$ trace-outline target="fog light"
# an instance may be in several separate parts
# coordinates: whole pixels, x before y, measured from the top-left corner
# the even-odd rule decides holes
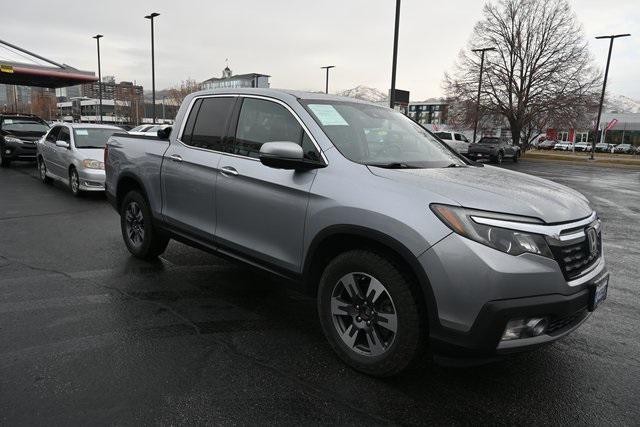
[[[510,320],[507,324],[502,337],[502,341],[533,337],[541,335],[545,332],[548,323],[547,318],[526,318],[524,319],[516,319]]]
[[[5,152],[7,154],[11,154],[11,150],[10,149],[6,149]]]

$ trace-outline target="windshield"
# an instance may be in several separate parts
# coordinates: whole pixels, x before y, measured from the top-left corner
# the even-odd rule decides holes
[[[498,138],[492,138],[484,137],[479,140],[479,143],[483,144],[498,144],[500,143],[500,139]]]
[[[115,133],[122,132],[120,129],[110,128],[74,128],[74,139],[75,147],[79,149],[86,148],[104,148],[109,137]]]
[[[129,131],[131,132],[143,132],[152,126],[150,125],[140,125],[136,127],[135,127]]]
[[[465,166],[465,162],[426,130],[399,112],[383,107],[362,103],[339,101],[308,100],[302,102],[315,120],[339,151],[351,161],[367,165],[394,168],[425,168]]]
[[[25,133],[29,132],[40,133],[44,134],[49,128],[46,124],[32,119],[24,118],[14,118],[10,119],[2,119],[1,130],[9,132]]]

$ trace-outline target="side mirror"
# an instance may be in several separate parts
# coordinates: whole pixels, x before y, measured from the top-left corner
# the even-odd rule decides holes
[[[170,126],[163,129],[158,130],[157,133],[158,137],[161,139],[168,139],[170,135],[172,128],[171,126]]]
[[[55,145],[62,148],[69,149],[70,147],[69,143],[61,140],[57,140],[59,141],[56,141]]]
[[[315,168],[324,167],[324,165],[320,163],[304,159],[304,153],[301,146],[292,142],[269,142],[262,144],[260,149],[259,158],[262,164],[273,168],[293,170],[306,170]]]

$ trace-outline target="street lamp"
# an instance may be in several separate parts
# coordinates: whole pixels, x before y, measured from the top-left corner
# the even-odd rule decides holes
[[[393,57],[392,62],[391,90],[390,91],[390,106],[393,110],[395,102],[395,95],[396,73],[397,60],[398,42],[399,25],[400,13],[401,0],[396,0],[395,24],[394,33]]]
[[[152,104],[153,120],[154,125],[156,121],[156,116],[155,93],[155,65],[154,42],[154,18],[161,14],[153,12],[149,15],[145,16],[145,19],[149,19],[151,23],[151,43],[152,65],[152,98],[153,106]]]
[[[485,51],[495,51],[497,48],[489,47],[491,48],[486,48],[472,49],[473,52],[481,52],[481,61],[480,68],[479,81],[477,95],[476,111],[474,121],[474,129],[472,142],[475,143],[476,139],[478,120],[479,116],[480,100],[483,70]]]
[[[610,39],[610,43],[609,47],[604,79],[602,91],[599,106],[594,135],[594,140],[592,144],[591,150],[591,154],[590,159],[593,160],[594,158],[595,147],[597,140],[598,130],[600,122],[602,109],[603,105],[608,74],[612,50],[613,44],[615,38],[626,37],[630,36],[630,34],[616,34],[618,35],[598,36],[594,38],[599,39]]]
[[[333,65],[329,65],[331,66],[324,66],[320,68],[326,70],[326,78],[325,93],[328,94],[328,90],[329,74],[329,69],[334,68],[336,67]]]
[[[98,75],[99,79],[98,83],[99,93],[99,107],[100,123],[102,123],[103,112],[102,105],[102,87],[101,70],[100,47],[100,39],[104,35],[98,34],[92,37],[92,38],[96,39],[97,45],[98,70]]]

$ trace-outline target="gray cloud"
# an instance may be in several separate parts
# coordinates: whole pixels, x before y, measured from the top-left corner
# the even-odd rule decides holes
[[[169,87],[186,78],[201,80],[220,74],[227,58],[236,73],[259,72],[272,75],[272,86],[321,91],[324,83],[321,65],[332,64],[338,67],[332,71],[331,88],[337,90],[364,84],[385,90],[389,87],[394,5],[393,0],[327,0],[319,1],[287,0],[185,1],[47,1],[32,0],[13,3],[0,17],[3,38],[60,62],[64,62],[82,69],[96,70],[95,41],[90,37],[99,32],[105,36],[102,41],[103,75],[115,75],[118,80],[134,80],[150,88],[150,55],[149,22],[142,17],[151,11],[162,13],[156,22],[157,88]],[[447,2],[404,0],[402,8],[397,87],[411,90],[413,100],[440,95],[443,73],[451,67],[460,49],[464,48],[484,3],[477,0],[451,0]],[[617,43],[612,64],[610,87],[612,91],[634,97],[640,97],[638,78],[640,66],[640,10],[637,0],[608,0],[604,6],[600,0],[573,0],[573,7],[588,36],[614,31],[635,33],[633,38]],[[592,51],[599,65],[603,66],[606,59],[606,43],[591,41]]]

